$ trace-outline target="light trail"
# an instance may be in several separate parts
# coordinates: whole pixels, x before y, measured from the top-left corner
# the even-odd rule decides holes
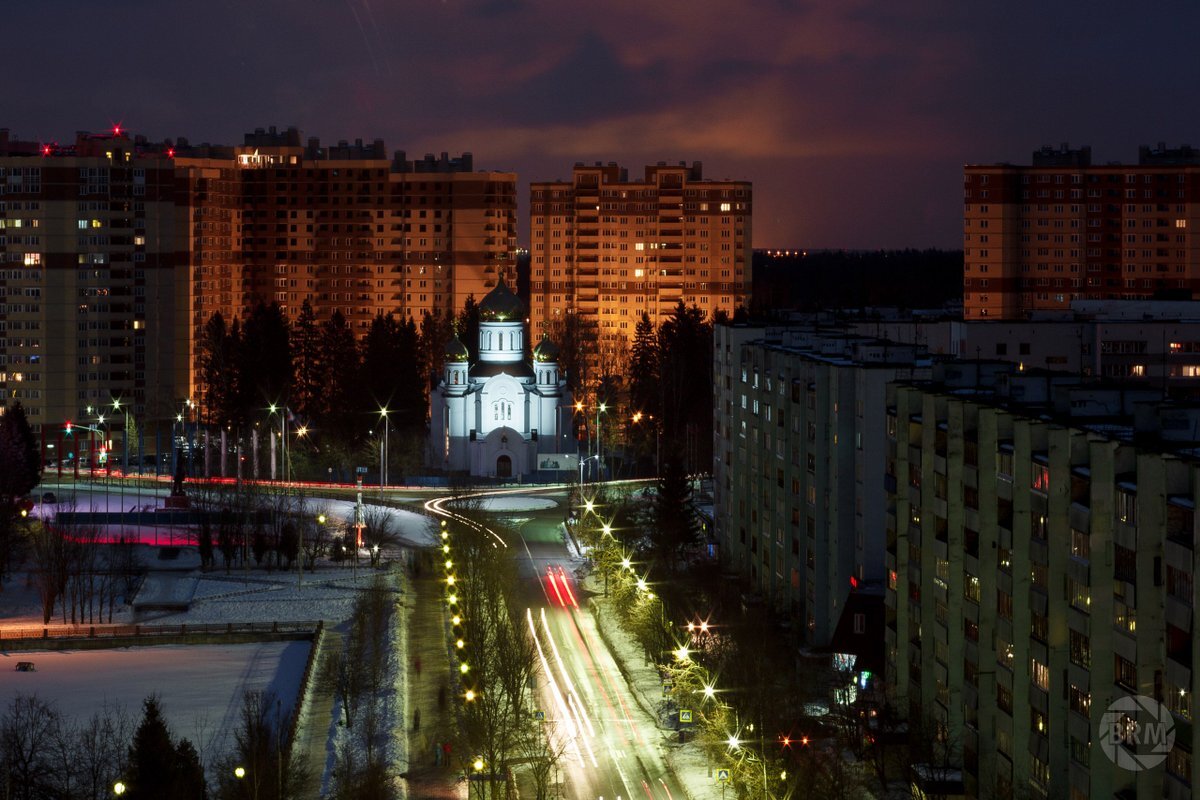
[[[449,496],[430,499],[424,503],[425,510],[431,514],[445,518],[462,524],[482,534],[490,535],[494,539],[493,543],[494,547],[502,546],[507,548],[508,544],[502,537],[489,527],[483,526],[468,517],[442,507],[443,503],[457,499]]]
[[[543,671],[546,676],[553,700],[559,708],[560,717],[565,723],[568,729],[565,735],[580,766],[585,766],[582,752],[578,743],[578,725],[566,702],[554,676],[539,640],[531,609],[527,609],[527,620]]]
[[[571,604],[574,608],[578,609],[579,605],[571,588],[567,577],[563,568],[559,565],[559,575],[565,591]]]
[[[547,578],[550,586],[560,606],[565,607],[566,604],[562,595],[559,589],[557,580],[553,572],[552,566],[547,565]]]

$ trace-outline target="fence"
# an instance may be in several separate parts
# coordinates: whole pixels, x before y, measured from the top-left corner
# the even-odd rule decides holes
[[[0,642],[37,639],[53,640],[64,639],[153,638],[186,636],[264,634],[310,634],[319,629],[321,623],[314,621],[300,622],[242,623],[162,625],[99,624],[95,625],[51,625],[18,627],[12,626],[0,627]]]

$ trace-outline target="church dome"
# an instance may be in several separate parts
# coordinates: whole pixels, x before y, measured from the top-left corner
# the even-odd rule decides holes
[[[560,349],[548,336],[544,334],[542,339],[534,349],[532,353],[534,360],[538,362],[552,362],[557,360],[560,353]]]
[[[456,362],[465,362],[469,360],[469,353],[468,349],[459,339],[456,334],[447,344],[445,350],[445,354],[447,361]]]
[[[508,287],[502,277],[496,287],[484,298],[479,307],[480,319],[486,322],[502,322],[523,321],[525,310],[523,303]]]

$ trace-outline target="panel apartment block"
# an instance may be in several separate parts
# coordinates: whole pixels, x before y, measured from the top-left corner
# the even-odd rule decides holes
[[[792,616],[810,645],[828,645],[853,584],[883,586],[885,519],[882,504],[870,501],[884,480],[884,406],[888,381],[928,374],[928,365],[915,348],[808,327],[766,328],[718,325],[714,335],[714,469],[715,529],[726,563],[737,569],[777,611]]]
[[[704,179],[701,163],[670,165],[647,166],[643,180],[629,180],[627,172],[615,164],[575,165],[571,181],[541,182],[531,184],[531,322],[534,333],[549,329],[565,315],[578,314],[597,325],[601,341],[619,349],[632,338],[638,321],[644,312],[657,324],[680,302],[700,307],[710,316],[719,310],[730,313],[749,299],[752,244],[752,188],[750,182]]]
[[[1200,465],[1194,457],[1197,407],[1161,403],[1161,395],[1146,387],[1083,383],[1076,377],[1052,373],[1017,373],[1012,365],[974,361],[941,364],[932,381],[899,383],[890,389],[888,417],[888,505],[887,681],[890,698],[926,736],[944,735],[951,760],[963,768],[969,796],[990,798],[1191,797],[1196,748],[1192,701],[1195,685],[1196,538],[1193,504],[1200,486]],[[1140,772],[1118,768],[1100,746],[1100,726],[1111,703],[1138,694],[1163,702],[1175,719],[1175,744],[1163,764]]]
[[[964,316],[968,319],[1022,318],[1036,311],[1068,308],[1072,299],[1194,298],[1200,290],[1200,249],[1195,226],[1200,223],[1200,151],[1186,146],[1171,150],[1160,144],[1157,148],[1141,147],[1138,164],[1091,164],[1091,149],[1045,148],[1033,154],[1032,165],[967,165],[964,170]]]
[[[114,398],[139,419],[172,417],[180,387],[186,384],[187,330],[184,324],[186,248],[169,147],[131,138],[119,129],[107,134],[79,134],[71,145],[17,141],[0,129],[0,406],[21,402],[31,422],[52,447],[65,420],[98,428],[100,414],[111,413]]]

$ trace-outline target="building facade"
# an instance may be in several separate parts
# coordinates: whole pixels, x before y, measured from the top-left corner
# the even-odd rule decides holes
[[[887,417],[887,683],[891,701],[929,741],[943,741],[948,759],[963,770],[968,796],[986,798],[1191,797],[1196,748],[1192,701],[1195,684],[1196,535],[1193,509],[1200,478],[1196,452],[1197,407],[1165,403],[1153,387],[1086,383],[1071,375],[1016,370],[1013,364],[975,361],[939,364],[931,381],[895,383],[889,390]],[[1174,747],[1147,769],[1130,769],[1112,756],[1110,706],[1140,696],[1162,704],[1174,727]]]
[[[1189,394],[1200,391],[1200,303],[1161,301],[1075,301],[1066,312],[1040,312],[1028,320],[936,318],[844,319],[836,323],[860,335],[870,335],[924,346],[931,354],[970,359],[984,358],[1010,361],[1024,369],[1045,369],[1076,373],[1084,376],[1139,381]]]
[[[502,280],[480,303],[479,361],[470,365],[468,348],[456,337],[447,344],[443,379],[430,396],[430,435],[427,465],[443,470],[499,479],[516,479],[541,471],[574,473],[575,459],[551,458],[574,450],[574,441],[565,437],[573,409],[565,378],[558,365],[558,347],[545,337],[532,349],[533,363],[525,361],[527,326],[524,305]]]
[[[99,447],[60,441],[65,421],[96,429],[87,438],[101,443],[123,427],[127,414],[139,419],[174,417],[178,399],[186,392],[188,369],[186,216],[177,200],[173,153],[169,145],[148,143],[117,128],[105,134],[79,134],[71,145],[17,141],[0,129],[0,406],[22,403],[50,462],[67,457],[57,449],[84,449],[80,457],[91,458]]]
[[[928,374],[928,363],[915,348],[803,325],[775,328],[720,325],[714,327],[714,526],[724,562],[744,576],[774,611],[791,617],[802,628],[807,645],[829,645],[853,587],[883,586],[885,511],[876,498],[884,480],[884,403],[888,381]]]
[[[339,312],[357,333],[364,334],[377,314],[421,320],[426,313],[452,318],[470,297],[478,301],[495,286],[500,275],[516,270],[516,173],[475,171],[471,154],[409,161],[401,150],[389,158],[383,141],[345,143],[323,148],[316,138],[302,142],[299,130],[270,130],[247,134],[242,146],[233,148],[181,147],[175,159],[190,218],[189,243],[192,253],[192,341],[199,341],[206,322],[218,311],[228,320],[245,315],[257,303],[277,303],[293,320],[307,301],[320,322]]]
[[[402,151],[389,156],[382,141],[324,146],[294,130],[256,130],[239,146],[146,141],[118,128],[103,134],[79,133],[73,144],[20,141],[0,129],[0,403],[22,402],[42,439],[48,462],[67,419],[111,438],[127,422],[166,424],[204,404],[195,349],[207,321],[218,311],[228,320],[244,317],[258,303],[278,303],[293,320],[307,301],[321,321],[339,312],[362,334],[377,313],[420,320],[427,313],[452,316],[472,297],[482,299],[513,266],[516,249],[516,174],[476,171],[470,154],[409,160]]]
[[[531,184],[531,323],[533,332],[553,330],[570,314],[596,326],[602,357],[605,349],[621,350],[633,337],[637,322],[645,312],[656,325],[681,302],[699,307],[710,316],[719,310],[731,313],[749,299],[752,245],[752,188],[750,182],[704,179],[701,163],[670,165],[647,166],[643,180],[629,180],[626,170],[614,164],[575,165],[571,181],[541,182]]]
[[[1033,154],[1032,165],[967,165],[964,170],[964,316],[968,319],[1008,319],[1025,317],[1036,311],[1066,309],[1073,299],[1146,299],[1157,297],[1192,299],[1200,289],[1200,247],[1196,227],[1200,222],[1200,151],[1186,146],[1172,150],[1160,144],[1157,148],[1141,147],[1138,164],[1091,164],[1091,149],[1045,148]]]

